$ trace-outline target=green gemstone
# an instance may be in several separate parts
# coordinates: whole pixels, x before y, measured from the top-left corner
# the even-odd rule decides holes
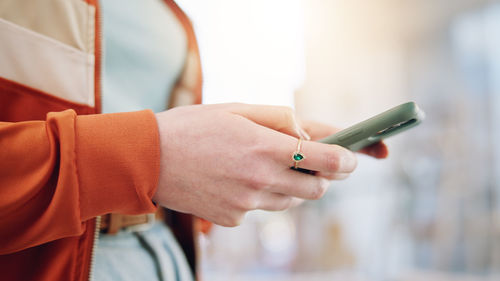
[[[304,157],[302,154],[298,153],[297,153],[293,155],[293,159],[296,161],[299,161],[303,159]]]

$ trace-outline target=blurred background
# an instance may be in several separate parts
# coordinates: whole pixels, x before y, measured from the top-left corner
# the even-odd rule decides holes
[[[205,81],[204,103],[242,102],[293,106],[301,118],[319,121],[340,127],[346,127],[403,102],[416,101],[427,114],[427,119],[417,128],[388,140],[391,156],[386,160],[375,160],[360,155],[358,169],[348,180],[333,183],[324,198],[285,212],[251,212],[239,228],[215,227],[210,235],[201,237],[203,279],[207,281],[246,280],[500,280],[500,147],[500,43],[500,1],[462,0],[255,0],[183,0],[178,2],[193,20],[200,44]]]

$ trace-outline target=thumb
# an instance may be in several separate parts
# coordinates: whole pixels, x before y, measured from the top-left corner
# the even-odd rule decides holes
[[[257,105],[239,104],[230,111],[233,113],[246,118],[258,124],[283,133],[299,138],[310,140],[309,135],[302,129],[297,120],[294,112],[292,108],[283,106]]]

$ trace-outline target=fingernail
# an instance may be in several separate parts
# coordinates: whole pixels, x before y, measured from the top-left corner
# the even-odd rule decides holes
[[[329,180],[323,178],[321,179],[321,183],[320,183],[322,188],[324,189],[328,189],[331,183]]]
[[[357,164],[357,159],[355,155],[352,151],[346,149],[345,152],[345,156],[343,160],[345,169],[349,171],[353,171],[356,168]]]

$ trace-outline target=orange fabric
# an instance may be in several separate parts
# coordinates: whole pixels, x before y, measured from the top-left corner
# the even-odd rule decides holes
[[[130,214],[153,212],[156,208],[150,199],[155,192],[159,173],[159,141],[155,116],[150,111],[110,114],[79,116],[72,110],[48,114],[46,121],[31,121],[12,123],[0,122],[0,147],[8,147],[0,151],[0,225],[7,227],[0,227],[0,254],[7,254],[65,237],[80,235],[84,232],[82,222],[96,216],[111,212]]]
[[[17,252],[14,254],[0,255],[1,280],[18,280],[55,281],[59,280],[63,281],[73,281],[88,280],[88,271],[90,267],[90,258],[93,242],[94,225],[93,220],[82,223],[83,233],[81,236],[68,237]]]
[[[199,232],[205,234],[209,234],[213,226],[214,225],[210,222],[204,219],[200,218],[197,217],[195,221],[196,229]]]
[[[155,212],[156,208],[151,199],[156,190],[159,174],[159,138],[156,120],[152,112],[148,111],[93,115],[79,116],[76,120],[76,149],[78,173],[81,180],[79,183],[81,191],[80,197],[81,217],[85,220],[105,213],[138,214]]]
[[[46,121],[0,122],[0,147],[9,149],[0,149],[0,268],[0,272],[11,277],[4,280],[82,280],[87,273],[92,244],[94,224],[86,221],[92,217],[114,211],[133,214],[151,212],[156,208],[150,199],[156,188],[159,172],[159,143],[156,120],[151,111],[110,114],[79,116],[71,109],[63,112],[49,113]],[[71,275],[76,279],[67,279]]]
[[[110,114],[88,115],[100,112],[101,38],[99,14],[96,20],[95,108],[58,98],[21,84],[0,77],[0,271],[2,280],[56,280],[73,281],[88,280],[95,228],[95,217],[107,213],[135,214],[153,212],[156,206],[150,201],[157,185],[159,170],[159,139],[156,120],[151,111]],[[195,269],[192,222],[192,216],[173,214],[177,218],[174,231],[182,234],[180,238],[191,264]],[[179,17],[188,34],[188,40],[194,40],[194,34],[186,16],[175,5]],[[198,68],[198,82],[193,92],[197,103],[201,102],[201,72]],[[85,0],[96,6],[98,15],[100,10],[95,0]],[[199,54],[196,53],[197,67],[200,67]]]
[[[95,109],[86,105],[78,104],[70,102],[34,89],[0,77],[0,120],[2,121],[15,122],[33,120],[45,120],[47,112],[56,111],[62,111],[68,109],[73,109],[79,114],[87,114],[94,113]]]

